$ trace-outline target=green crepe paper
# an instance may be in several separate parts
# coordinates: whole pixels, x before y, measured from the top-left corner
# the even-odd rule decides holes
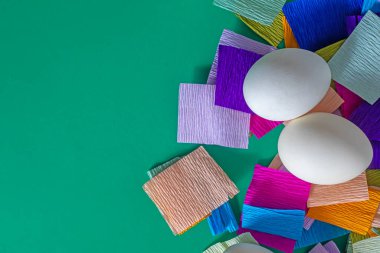
[[[370,10],[358,25],[353,32],[329,62],[332,74],[332,78],[339,83],[355,93],[371,104],[375,103],[380,96],[380,87],[379,83],[380,77],[380,18],[372,12]]]
[[[220,242],[210,247],[202,253],[224,253],[226,249],[236,244],[241,243],[249,243],[258,245],[257,241],[256,241],[250,233],[244,233],[234,238],[224,242]]]
[[[352,244],[353,252],[358,253],[372,253],[370,252],[376,253],[380,252],[380,237],[375,237],[367,239],[366,239]]]
[[[181,159],[180,157],[176,157],[148,171],[147,172],[148,177],[151,179],[157,175],[162,172],[169,167]]]

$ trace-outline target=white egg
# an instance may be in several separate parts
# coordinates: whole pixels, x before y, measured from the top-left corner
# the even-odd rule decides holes
[[[326,94],[331,82],[331,72],[329,66],[321,57],[314,53],[303,49],[288,48],[274,51],[264,56],[251,67],[244,80],[243,92],[246,103],[254,113],[266,119],[276,121],[281,121],[290,120],[301,116],[309,111],[319,103]]]
[[[272,253],[272,251],[258,245],[247,243],[238,243],[240,244],[236,244],[228,248],[224,253]]]
[[[279,155],[285,167],[295,176],[305,181],[316,184],[328,185],[342,183],[355,178],[365,170],[371,162],[373,157],[373,152],[371,144],[367,137],[356,125],[342,117],[333,114],[325,113],[312,113],[291,121],[283,130],[279,138],[278,145],[278,149]]]

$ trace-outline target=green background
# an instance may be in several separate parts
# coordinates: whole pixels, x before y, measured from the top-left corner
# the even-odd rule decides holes
[[[228,239],[234,235],[211,236],[205,221],[182,236],[174,236],[151,201],[141,188],[147,180],[146,170],[175,156],[186,154],[198,146],[176,143],[178,86],[180,82],[205,83],[222,30],[226,28],[262,41],[245,27],[233,14],[213,6],[210,0],[127,1],[123,0],[92,1],[86,0],[17,0],[11,1],[1,0],[0,6],[0,166],[0,252],[14,253],[139,252],[200,252],[217,241]],[[242,191],[232,202],[237,217],[256,162],[267,164],[276,153],[276,145],[281,126],[259,141],[251,138],[249,150],[241,150],[212,146],[205,147]],[[339,243],[343,250],[344,239]]]

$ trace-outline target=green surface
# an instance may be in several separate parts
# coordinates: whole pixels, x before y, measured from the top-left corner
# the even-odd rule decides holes
[[[210,0],[125,1],[121,0],[95,1],[66,0],[46,1],[39,0],[27,1],[0,1],[0,116],[0,252],[14,253],[145,252],[185,253],[200,252],[213,243],[233,236],[229,235],[212,238],[205,221],[182,236],[174,236],[151,201],[143,191],[142,186],[148,179],[146,171],[158,163],[192,151],[197,145],[176,144],[178,83],[183,82],[204,83],[223,27],[257,39],[235,16],[212,5]],[[248,151],[218,147],[205,147],[239,186],[241,193],[232,201],[237,217],[256,161],[266,165],[276,153],[276,144],[280,128],[259,141],[252,139]]]

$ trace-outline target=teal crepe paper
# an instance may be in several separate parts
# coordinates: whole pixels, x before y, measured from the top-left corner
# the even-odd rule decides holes
[[[230,232],[234,232],[238,230],[238,224],[235,217],[229,202],[227,202],[212,212],[211,215],[207,219],[209,226],[210,229],[213,236],[223,233],[227,231]]]
[[[378,0],[365,0],[363,1],[362,10],[362,15],[364,15],[366,13],[370,10],[374,12],[375,13],[379,13],[380,11],[380,1]]]
[[[251,19],[264,25],[271,25],[276,17],[280,12],[286,1],[287,0],[270,0],[272,1],[264,0],[214,0],[214,5],[245,17]]]
[[[329,62],[332,74],[332,78],[339,83],[358,95],[371,104],[375,103],[380,96],[380,87],[379,83],[380,77],[380,18],[372,12],[370,10],[358,25],[353,32]]]
[[[291,239],[296,240],[300,239],[302,233],[305,214],[305,210],[286,210],[266,208],[258,207],[247,205],[243,205],[242,220],[242,227],[248,229],[280,236]]]
[[[148,171],[147,172],[148,177],[151,179],[157,175],[162,172],[169,167],[181,159],[180,157],[176,157],[172,159],[152,169]]]

